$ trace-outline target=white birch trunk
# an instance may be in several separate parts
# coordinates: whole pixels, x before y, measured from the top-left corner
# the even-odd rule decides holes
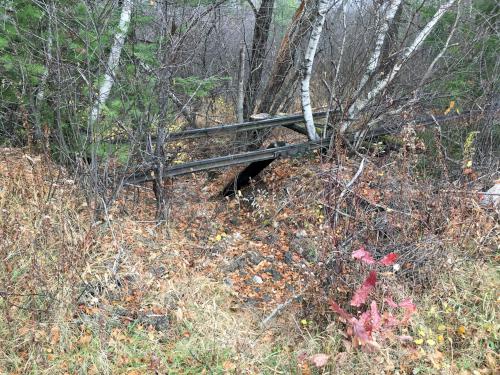
[[[237,119],[238,123],[243,123],[244,121],[243,104],[244,106],[244,87],[245,65],[245,51],[243,43],[240,47],[239,60],[238,86],[237,109]]]
[[[91,126],[98,120],[102,106],[103,106],[108,98],[114,82],[115,73],[119,63],[121,53],[129,26],[133,5],[133,0],[123,0],[122,10],[119,23],[118,30],[115,36],[113,45],[109,56],[104,79],[100,87],[98,96],[92,108],[89,120],[89,125]]]
[[[42,135],[41,116],[41,111],[42,105],[45,95],[45,88],[49,75],[49,70],[51,65],[52,59],[53,38],[52,29],[53,6],[49,5],[47,12],[49,17],[48,24],[48,31],[46,51],[46,62],[45,69],[43,73],[40,81],[39,90],[35,97],[35,135],[37,139],[41,139]]]
[[[326,14],[331,4],[331,0],[319,0],[318,7],[318,12],[314,22],[311,34],[305,54],[303,70],[303,77],[301,83],[301,103],[307,131],[310,140],[317,141],[320,139],[316,131],[313,118],[310,95],[310,81],[314,59],[324,23]]]
[[[417,50],[421,47],[422,43],[429,35],[439,21],[450,7],[454,4],[456,0],[450,0],[442,5],[426,26],[422,29],[413,42],[406,50],[400,60],[396,62],[387,76],[377,82],[372,90],[365,96],[361,96],[357,98],[348,111],[348,119],[341,123],[340,128],[340,133],[346,133],[345,132],[352,122],[359,114],[363,110],[391,83],[402,67]]]
[[[367,69],[358,87],[358,93],[362,93],[361,92],[366,84],[376,71],[379,65],[381,52],[390,26],[400,5],[403,0],[392,0],[387,7],[386,11],[386,15],[383,23],[381,26],[375,42],[375,47],[373,52],[370,58]]]

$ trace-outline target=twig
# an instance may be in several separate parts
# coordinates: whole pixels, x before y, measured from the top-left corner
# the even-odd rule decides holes
[[[359,177],[361,174],[364,168],[365,162],[365,158],[363,158],[357,171],[350,181],[347,184],[344,189],[339,196],[335,209],[335,224],[336,222],[337,224],[338,220],[339,207],[342,201],[345,196],[350,190],[350,188]]]
[[[278,304],[276,308],[261,322],[261,327],[264,328],[266,327],[268,323],[278,315],[295,300],[296,300],[301,297],[301,294],[297,295],[295,295],[282,304]]]

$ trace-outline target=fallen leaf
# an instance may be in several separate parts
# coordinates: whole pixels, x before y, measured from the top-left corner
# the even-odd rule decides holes
[[[51,329],[50,334],[50,341],[51,345],[55,345],[59,342],[60,336],[60,330],[58,326],[54,325]]]
[[[380,260],[379,263],[385,266],[390,266],[394,264],[397,260],[398,258],[398,254],[394,253],[389,253]]]
[[[318,368],[322,367],[326,365],[330,356],[322,353],[317,353],[319,354],[312,355],[309,359],[314,365],[315,366]]]
[[[357,259],[367,264],[373,264],[376,262],[375,261],[371,254],[367,251],[366,250],[364,246],[361,246],[360,248],[352,253],[352,258]]]
[[[80,346],[84,346],[89,344],[91,342],[92,338],[92,336],[90,334],[86,333],[79,338],[78,343]]]

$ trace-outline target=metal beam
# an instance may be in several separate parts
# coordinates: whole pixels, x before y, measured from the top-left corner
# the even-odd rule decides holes
[[[295,124],[303,122],[303,117],[302,113],[297,115],[294,115],[278,117],[242,123],[225,125],[221,126],[197,129],[192,129],[184,131],[171,133],[168,135],[167,142],[182,139],[191,139],[209,136],[242,131],[247,131],[271,128],[279,126],[289,126],[293,130]],[[326,118],[327,112],[325,111],[312,113],[315,119]]]
[[[212,158],[195,161],[172,166],[164,170],[164,177],[170,177],[224,167],[242,164],[246,164],[257,161],[277,159],[277,158],[298,156],[326,146],[320,142],[304,142],[306,143],[295,144],[267,149],[248,152],[240,154]],[[154,167],[145,172],[139,172],[124,180],[124,184],[137,184],[154,180]]]

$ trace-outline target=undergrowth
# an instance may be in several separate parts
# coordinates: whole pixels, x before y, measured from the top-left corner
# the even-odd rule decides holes
[[[495,212],[483,210],[468,195],[452,196],[412,182],[388,165],[366,170],[353,192],[340,202],[327,194],[335,191],[337,198],[354,174],[356,166],[346,161],[341,169],[310,159],[305,167],[296,161],[279,162],[258,189],[269,190],[222,204],[204,202],[183,186],[178,189],[186,194],[177,196],[180,207],[169,228],[155,228],[135,200],[112,209],[102,223],[91,223],[91,216],[77,185],[49,161],[13,150],[3,150],[0,166],[0,374],[163,374],[167,373],[362,374],[493,374],[497,371],[499,327],[497,313],[498,296],[497,227]],[[265,310],[245,303],[244,294],[254,272],[261,272],[262,265],[230,273],[224,272],[231,250],[244,255],[262,247],[260,237],[269,242],[273,257],[259,264],[285,264],[277,250],[288,245],[294,284],[303,288],[293,290],[297,297],[264,326],[262,322],[282,300],[278,292]],[[397,303],[410,297],[417,308],[409,321],[394,330],[394,337],[380,341],[376,350],[362,351],[354,345],[346,323],[330,308],[332,299],[354,316],[368,309],[365,303],[375,300],[381,312],[389,311],[385,299],[389,292]],[[367,266],[352,258],[352,252],[364,244],[375,260],[392,259],[378,268],[377,283],[355,307],[348,305],[368,274]],[[278,284],[264,269],[258,288],[268,290]],[[405,188],[405,197],[393,193]],[[331,190],[322,194],[326,181]],[[288,277],[285,270],[279,269],[284,278]]]

